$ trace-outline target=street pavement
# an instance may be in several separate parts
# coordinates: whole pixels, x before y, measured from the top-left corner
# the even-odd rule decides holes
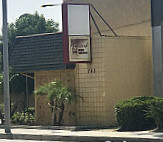
[[[51,126],[24,126],[20,125],[18,126],[12,126],[11,132],[13,133],[9,134],[5,134],[4,131],[4,127],[2,126],[0,127],[0,142],[2,142],[1,140],[6,140],[4,139],[12,140],[17,141],[15,140],[20,140],[21,142],[24,140],[43,141],[57,141],[64,142],[68,141],[75,142],[163,142],[163,132],[146,131],[128,132],[118,132],[114,129],[78,129],[81,127],[67,127],[61,126],[63,127]]]
[[[50,141],[39,141],[27,140],[12,140],[4,139],[0,139],[0,142],[52,142]],[[60,142],[58,141],[57,141],[55,142]]]

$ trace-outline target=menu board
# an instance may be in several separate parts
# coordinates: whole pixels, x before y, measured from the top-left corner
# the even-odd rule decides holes
[[[86,36],[70,36],[69,39],[69,60],[73,62],[76,61],[90,61],[90,37]]]

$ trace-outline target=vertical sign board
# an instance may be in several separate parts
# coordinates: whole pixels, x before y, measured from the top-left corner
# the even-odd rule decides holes
[[[71,63],[86,62],[90,62],[91,60],[91,51],[90,46],[91,48],[90,37],[90,5],[88,4],[63,4],[62,8],[63,18],[63,45],[64,59],[64,63]]]

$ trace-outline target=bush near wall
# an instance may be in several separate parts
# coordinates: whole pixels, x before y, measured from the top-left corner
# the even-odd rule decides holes
[[[155,118],[149,115],[148,116],[151,106],[157,106],[155,105],[159,102],[163,102],[163,98],[152,97],[148,96],[144,96],[142,97],[137,97],[133,98],[118,102],[115,107],[116,118],[118,125],[119,126],[121,130],[145,130],[152,129],[156,127]]]
[[[151,105],[149,108],[148,112],[147,113],[147,117],[150,117],[154,119],[158,129],[161,130],[163,130],[163,100],[158,100],[154,103],[156,104]]]
[[[35,109],[32,107],[28,107],[30,108],[26,108],[25,111],[19,112],[14,113],[12,117],[11,118],[11,122],[17,124],[33,125],[35,124]]]

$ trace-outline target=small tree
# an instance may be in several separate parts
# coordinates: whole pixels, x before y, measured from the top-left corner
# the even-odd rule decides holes
[[[62,124],[65,107],[65,104],[69,104],[73,101],[75,100],[75,94],[66,87],[64,86],[59,82],[51,82],[49,83],[44,85],[37,89],[35,92],[36,95],[43,95],[47,94],[48,96],[49,104],[52,110],[52,125],[57,124],[57,125],[61,125]],[[57,113],[58,115],[58,120],[57,117]]]

